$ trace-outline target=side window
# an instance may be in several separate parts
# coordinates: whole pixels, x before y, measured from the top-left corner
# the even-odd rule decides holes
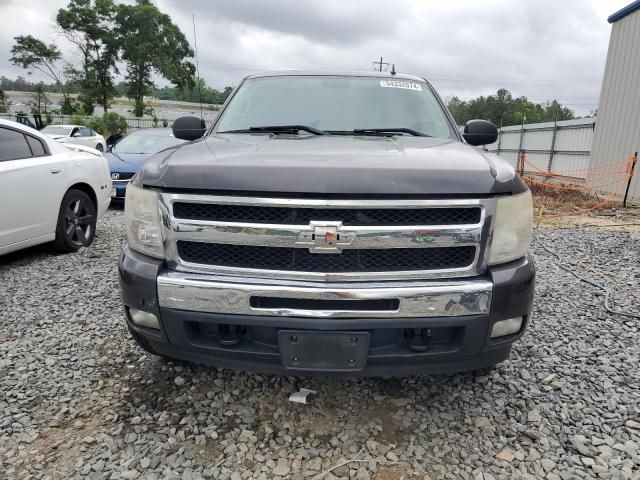
[[[71,131],[70,137],[72,137],[77,133],[78,133],[80,129],[76,127],[77,128],[73,128],[72,133]]]
[[[93,136],[93,133],[91,129],[86,127],[85,127],[81,129],[82,135],[84,137],[88,137]]]
[[[24,134],[18,131],[4,128],[0,128],[0,144],[2,148],[0,148],[0,161],[12,160],[32,157],[32,154]]]
[[[29,135],[26,135],[27,141],[31,149],[33,156],[43,156],[47,154],[44,146],[42,142],[38,139]]]

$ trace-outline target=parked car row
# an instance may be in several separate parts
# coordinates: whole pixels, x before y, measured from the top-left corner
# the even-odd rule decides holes
[[[94,238],[97,221],[108,208],[111,198],[111,180],[107,161],[98,150],[84,146],[59,143],[49,136],[31,128],[15,122],[0,120],[0,205],[0,255],[34,245],[53,241],[56,249],[67,252],[76,251],[91,244]]]
[[[22,122],[0,120],[0,201],[5,207],[0,210],[0,255],[42,243],[53,242],[57,250],[65,252],[76,251],[91,244],[95,235],[97,222],[112,201],[123,202],[127,184],[148,157],[165,148],[185,142],[174,137],[171,129],[158,128],[135,131],[108,146],[103,136],[82,125],[50,125],[39,131]],[[18,215],[15,208],[6,208],[10,205],[20,206]]]
[[[123,202],[125,197],[126,189],[129,182],[147,158],[164,149],[186,142],[173,136],[172,130],[168,128],[148,128],[134,131],[110,147],[105,154],[109,164],[111,178],[113,183],[112,198],[115,202]]]

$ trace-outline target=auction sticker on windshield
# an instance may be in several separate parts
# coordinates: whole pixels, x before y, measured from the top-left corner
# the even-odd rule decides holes
[[[419,83],[407,81],[399,80],[380,80],[381,87],[392,88],[396,88],[407,89],[411,90],[422,91],[422,87]]]

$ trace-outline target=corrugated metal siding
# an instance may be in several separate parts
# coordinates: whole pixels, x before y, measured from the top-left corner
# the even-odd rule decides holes
[[[640,11],[636,11],[613,24],[599,106],[591,159],[591,166],[594,170],[608,163],[625,159],[640,149]],[[636,166],[636,174],[631,185],[630,194],[634,201],[640,201],[640,166]],[[616,185],[602,190],[619,195],[624,195],[624,185]]]
[[[515,166],[517,165],[521,134],[523,129],[522,142],[522,150],[526,152],[527,160],[537,169],[547,171],[552,149],[554,127],[556,131],[556,138],[551,167],[552,171],[559,174],[564,174],[572,178],[585,179],[589,164],[590,152],[594,131],[595,118],[583,118],[557,122],[557,127],[551,122],[504,127],[500,131],[500,141],[487,146],[488,150],[497,153]]]

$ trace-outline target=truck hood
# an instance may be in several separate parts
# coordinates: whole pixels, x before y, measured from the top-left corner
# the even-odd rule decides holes
[[[140,185],[170,189],[318,194],[363,195],[483,195],[512,192],[515,173],[513,168],[500,157],[455,140],[424,137],[313,136],[244,134],[221,134],[209,136],[195,142],[161,152],[146,161],[135,182]]]

